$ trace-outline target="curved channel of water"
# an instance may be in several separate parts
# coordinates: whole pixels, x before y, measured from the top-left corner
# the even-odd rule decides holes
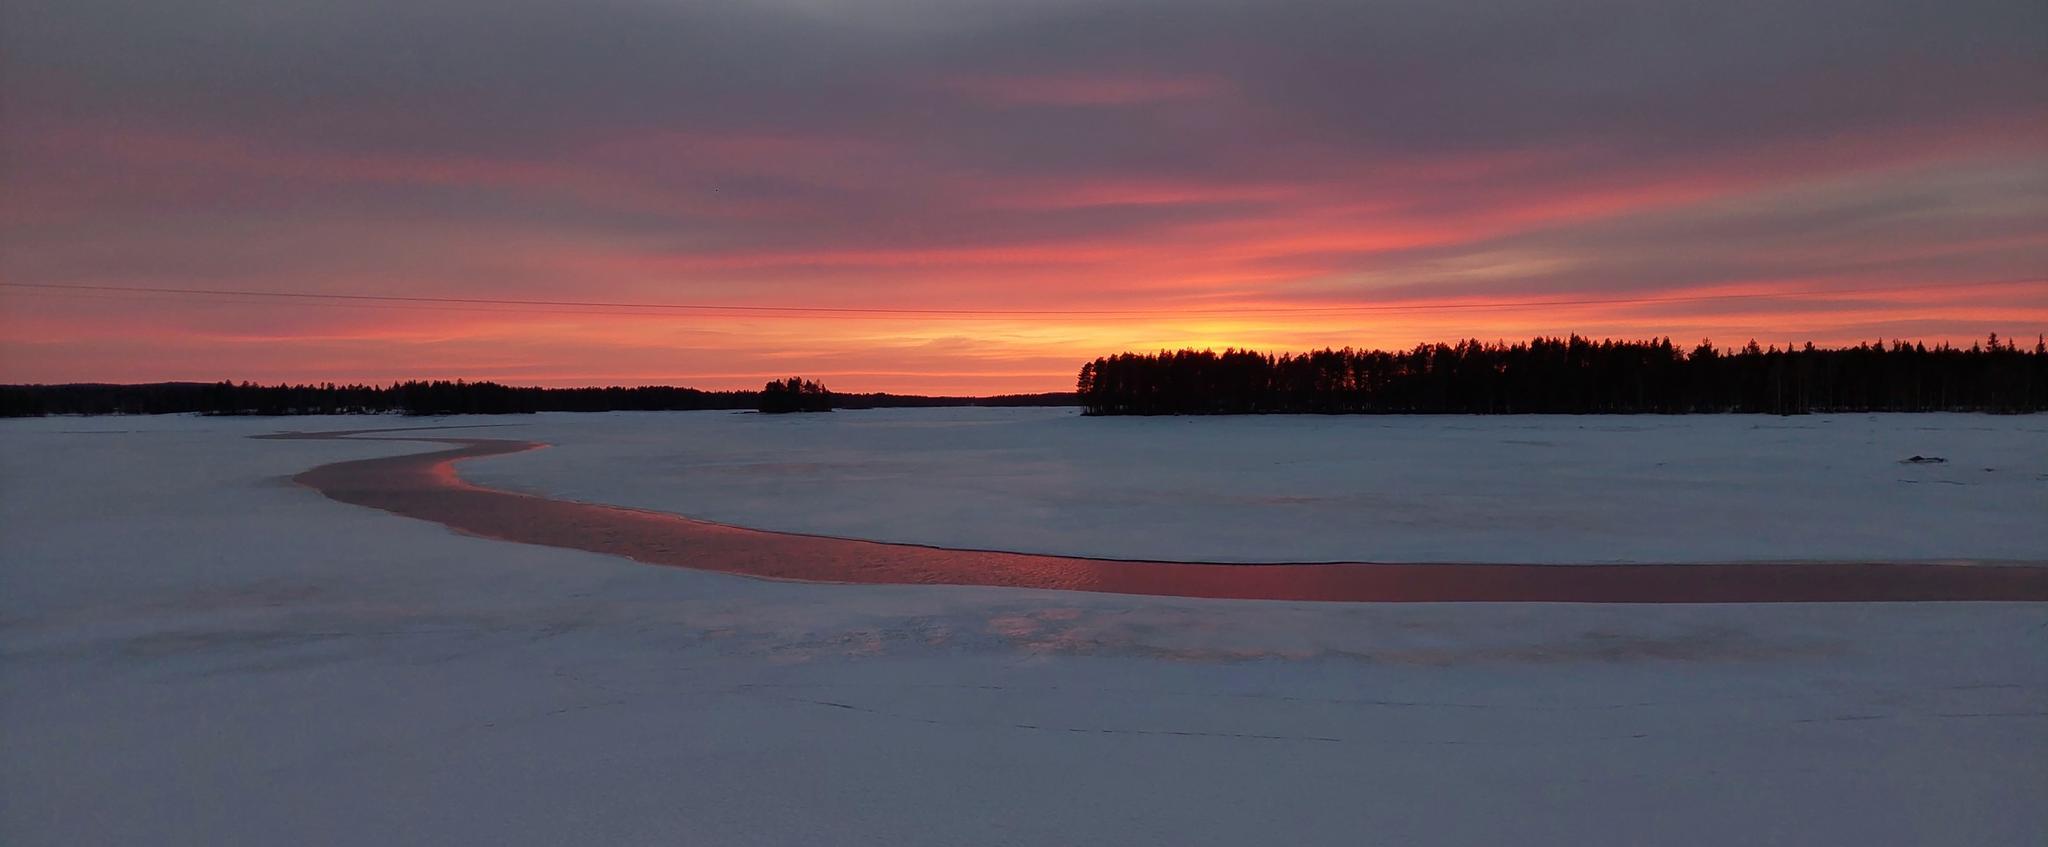
[[[519,440],[413,435],[372,435],[400,429],[281,434],[262,438],[362,438],[440,443],[451,448],[424,453],[333,463],[308,470],[294,479],[335,500],[438,523],[466,533],[490,538],[622,556],[636,561],[776,579],[847,583],[976,585],[1187,597],[1334,601],[1613,602],[1658,603],[1926,601],[2048,601],[2048,566],[1826,562],[1711,564],[1545,565],[1405,563],[1230,564],[1128,561],[951,549],[753,530],[649,511],[552,499],[482,487],[461,480],[452,467],[461,460],[527,451],[546,445]]]

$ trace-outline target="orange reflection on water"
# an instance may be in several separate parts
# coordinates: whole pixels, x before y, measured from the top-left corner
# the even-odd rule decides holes
[[[511,541],[621,556],[643,562],[777,579],[817,582],[973,585],[1206,598],[1397,602],[1609,602],[1666,603],[1922,601],[1931,600],[2048,601],[2048,567],[1905,563],[1776,563],[1655,565],[1567,565],[1368,563],[1330,564],[1227,564],[1127,561],[951,549],[761,531],[700,521],[676,515],[565,501],[486,488],[465,482],[452,469],[459,460],[533,450],[545,445],[513,440],[416,436],[371,436],[454,445],[448,450],[328,464],[302,473],[295,479],[335,500],[440,523],[462,532]],[[1060,642],[1077,635],[1046,623],[1072,619],[1056,610],[990,620],[991,631],[1014,640]],[[273,438],[344,438],[391,430],[269,435]]]

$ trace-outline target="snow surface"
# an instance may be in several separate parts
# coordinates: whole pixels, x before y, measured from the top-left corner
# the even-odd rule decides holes
[[[1368,605],[1196,600],[999,589],[775,583],[461,536],[436,525],[331,502],[287,479],[315,463],[428,449],[404,442],[250,441],[240,436],[276,428],[347,429],[387,422],[361,419],[228,420],[174,417],[0,421],[0,842],[8,845],[543,844],[1083,844],[2034,845],[2048,840],[2048,604],[1881,604],[1732,606]],[[724,432],[716,415],[530,421],[568,456],[573,432]],[[1936,433],[1879,435],[1872,454],[1947,451],[1956,465],[1972,443],[2038,440]],[[934,433],[984,425],[966,411],[930,414]],[[795,430],[861,421],[845,418],[746,421]],[[1589,446],[1599,437],[1567,432],[1530,438]],[[1033,448],[1021,447],[989,462],[1014,469]]]
[[[487,485],[572,499],[653,509],[757,528],[955,547],[1117,558],[1214,561],[1707,562],[1769,560],[2048,560],[2048,417],[1971,415],[1735,416],[1292,416],[1184,418],[1083,418],[1072,409],[938,409],[771,416],[722,412],[537,416],[491,434],[552,442],[554,449],[466,463],[463,477]],[[1915,455],[1947,458],[1941,464],[1900,464]]]

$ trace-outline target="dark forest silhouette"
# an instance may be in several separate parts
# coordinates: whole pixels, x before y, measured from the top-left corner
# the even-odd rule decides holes
[[[784,380],[767,382],[759,394],[756,408],[760,413],[769,414],[807,412],[830,412],[833,408],[833,396],[821,383],[796,377],[791,377]]]
[[[2048,409],[2048,347],[2038,338],[2030,350],[1998,337],[1964,348],[1895,342],[1836,348],[1758,346],[1723,352],[1704,342],[1688,352],[1665,340],[1601,342],[1574,336],[1511,344],[1472,341],[1419,346],[1403,352],[1345,349],[1278,355],[1242,350],[1188,350],[1098,358],[1082,367],[1077,392],[973,397],[822,393],[829,408],[1083,405],[1090,414],[1385,413],[1669,413],[1736,412],[1791,414],[1828,411],[1960,411],[2033,412]],[[763,409],[763,391],[711,391],[669,386],[566,388],[513,387],[491,382],[412,381],[386,385],[203,383],[0,385],[0,415],[194,413],[232,415],[366,414],[397,413],[421,415],[563,412]]]
[[[1404,352],[1345,349],[1278,355],[1242,350],[1191,350],[1103,357],[1082,366],[1077,391],[1089,414],[1398,413],[1800,413],[1830,411],[1959,411],[2034,412],[2048,408],[2048,348],[2039,340],[2028,350],[1993,335],[1988,342],[1964,348],[1895,342],[1839,348],[1765,348],[1752,341],[1739,351],[1720,351],[1706,341],[1687,353],[1669,340],[1637,341],[1543,338],[1524,343],[1423,344]]]
[[[56,414],[147,414],[192,413],[223,415],[381,414],[396,413],[419,415],[627,411],[750,410],[759,408],[762,391],[711,391],[665,386],[576,388],[513,387],[491,382],[443,381],[409,381],[388,386],[320,384],[296,385],[260,385],[244,382],[199,383],[16,385],[0,386],[0,416],[17,417]],[[1072,393],[1005,395],[989,397],[940,397],[878,393],[858,394],[830,393],[830,404],[841,409],[972,406],[1074,406]]]

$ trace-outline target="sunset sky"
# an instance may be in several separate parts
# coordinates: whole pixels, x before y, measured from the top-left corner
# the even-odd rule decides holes
[[[1194,345],[1283,349],[1573,333],[1723,344],[1971,339],[2048,332],[2048,5],[2036,0],[1777,2],[1135,2],[528,0],[205,0],[8,0],[0,32],[0,382],[207,380],[375,381],[458,377],[547,385],[670,383],[722,389],[803,373],[840,390],[981,393],[1070,389],[1079,363],[1102,353]]]

